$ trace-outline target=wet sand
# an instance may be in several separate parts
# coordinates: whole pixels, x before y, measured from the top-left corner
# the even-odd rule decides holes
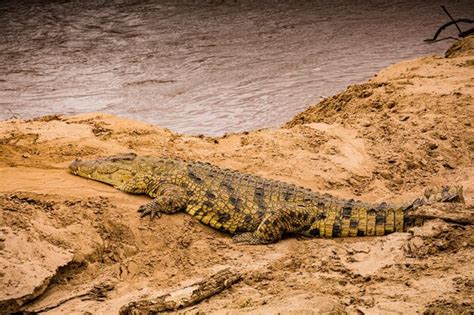
[[[345,198],[355,198],[370,202],[388,201],[400,204],[421,194],[426,187],[453,184],[464,184],[466,205],[454,205],[446,210],[472,218],[474,201],[473,132],[474,102],[473,37],[470,48],[459,49],[452,58],[433,56],[402,62],[387,68],[365,83],[351,86],[300,113],[283,127],[230,134],[220,137],[197,137],[182,135],[141,122],[101,113],[92,113],[73,116],[46,116],[29,120],[0,121],[0,282],[0,304],[5,309],[35,311],[50,309],[45,313],[115,313],[128,301],[161,295],[197,281],[218,270],[230,267],[243,273],[243,280],[229,289],[195,306],[181,311],[191,314],[203,313],[304,314],[310,313],[397,314],[468,312],[474,310],[473,289],[474,230],[472,225],[433,220],[407,233],[397,233],[382,237],[334,239],[308,239],[290,236],[273,245],[251,246],[233,244],[229,236],[202,225],[186,214],[169,215],[156,220],[139,219],[136,209],[149,198],[125,194],[106,185],[68,174],[67,166],[75,157],[88,158],[125,152],[205,161],[246,172],[293,183]],[[84,294],[94,287],[107,295]]]

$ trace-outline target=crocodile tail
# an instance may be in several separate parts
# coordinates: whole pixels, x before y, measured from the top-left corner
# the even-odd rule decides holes
[[[444,186],[442,187],[430,188],[426,189],[424,195],[416,199],[408,205],[404,207],[403,211],[408,214],[419,207],[425,205],[442,202],[443,203],[465,203],[462,186]]]
[[[403,218],[403,223],[399,223],[395,225],[396,227],[395,231],[399,232],[406,231],[411,227],[420,226],[424,223],[425,219],[415,216],[412,212],[421,206],[439,202],[448,203],[464,203],[465,201],[463,193],[463,186],[444,186],[440,187],[430,188],[426,189],[423,196],[416,199],[409,205],[400,209],[393,210],[398,218]]]
[[[357,226],[357,232],[356,236],[380,236],[390,234],[394,232],[402,232],[407,230],[411,225],[422,224],[422,222],[412,222],[408,220],[405,213],[402,208],[390,207],[387,204],[383,203],[375,208],[360,208],[357,214],[357,218],[353,218],[352,226]],[[352,233],[355,234],[355,227]]]
[[[407,206],[395,207],[382,203],[378,205],[358,204],[349,202],[344,205],[337,204],[328,207],[324,214],[319,214],[317,219],[312,225],[308,233],[309,235],[329,238],[335,237],[376,236],[386,235],[395,232],[405,232],[410,228],[416,226],[420,226],[424,223],[424,218],[419,218],[412,214],[413,210],[423,205],[438,202],[464,202],[463,191],[463,186],[448,186],[444,187],[426,190],[424,196],[417,198]]]
[[[465,203],[463,192],[463,186],[443,186],[445,187],[430,188],[426,189],[424,195],[428,203],[441,202]]]
[[[404,229],[406,230],[411,227],[415,226],[419,226],[425,221],[422,216],[418,218],[415,210],[423,205],[427,205],[435,203],[465,203],[462,186],[442,186],[444,187],[429,188],[425,190],[424,196],[415,199],[412,203],[405,207],[403,209],[405,221]]]
[[[368,213],[368,218],[375,216],[376,217],[375,224],[373,219],[368,219],[366,229],[367,235],[384,235],[381,233],[388,234],[394,232],[405,232],[410,228],[423,225],[424,219],[411,214],[411,212],[420,206],[439,202],[464,203],[463,188],[462,186],[443,186],[445,187],[430,188],[425,190],[424,196],[417,198],[409,205],[405,207],[395,208],[392,209],[387,207],[384,209],[375,210],[375,214]],[[371,231],[375,229],[375,234]]]
[[[396,230],[397,232],[406,231],[411,227],[420,226],[424,223],[425,219],[417,217],[411,213],[419,207],[425,205],[442,202],[443,203],[464,203],[465,201],[463,193],[463,186],[444,186],[442,187],[430,188],[426,189],[423,196],[416,199],[410,204],[406,207],[399,209],[393,211],[397,212],[401,212],[397,215],[403,219],[403,224],[399,224]]]
[[[406,213],[403,208],[397,208],[389,207],[387,204],[383,203],[375,207],[365,206],[345,207],[326,212],[325,217],[315,222],[312,227],[313,231],[318,231],[319,236],[324,237],[345,237],[368,236],[379,236],[389,234],[395,232],[399,232],[406,231],[410,226],[415,225],[422,224],[421,220],[412,220],[406,217]]]

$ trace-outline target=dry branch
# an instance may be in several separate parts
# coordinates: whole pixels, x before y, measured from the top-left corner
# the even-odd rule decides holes
[[[447,222],[460,224],[465,225],[474,225],[474,206],[470,205],[466,205],[457,203],[450,204],[446,203],[438,203],[431,205],[425,205],[420,207],[409,214],[410,217],[426,219],[441,219]]]
[[[228,268],[216,273],[201,281],[168,294],[157,297],[158,298],[135,301],[122,306],[119,313],[123,315],[154,314],[165,311],[172,311],[191,306],[219,293],[233,285],[241,279],[241,274]]]

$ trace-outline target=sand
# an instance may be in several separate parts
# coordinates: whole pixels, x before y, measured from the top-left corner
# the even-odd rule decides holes
[[[197,305],[180,311],[189,314],[278,314],[403,314],[474,311],[474,232],[472,225],[433,220],[406,233],[396,233],[382,237],[334,239],[310,239],[290,236],[275,244],[258,246],[232,244],[230,236],[202,225],[191,217],[181,213],[152,220],[140,218],[135,210],[149,198],[122,193],[107,185],[70,175],[66,166],[76,158],[90,158],[124,152],[204,161],[249,173],[293,183],[344,198],[354,198],[370,202],[406,202],[421,194],[426,187],[453,184],[464,185],[466,205],[451,205],[448,211],[460,211],[469,218],[473,217],[474,193],[474,53],[472,36],[446,56],[428,56],[392,65],[363,84],[350,86],[340,93],[312,106],[279,129],[265,129],[226,135],[222,137],[186,136],[140,122],[100,113],[92,113],[74,116],[47,116],[29,120],[14,119],[0,122],[0,307],[4,312],[23,311],[44,311],[48,314],[112,314],[129,301],[157,296],[196,282],[217,271],[229,267],[242,273],[243,281]]]

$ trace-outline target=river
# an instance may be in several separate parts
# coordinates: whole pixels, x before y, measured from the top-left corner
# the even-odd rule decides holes
[[[438,27],[450,20],[438,5],[445,4],[454,17],[474,18],[474,1],[466,1],[322,1],[87,1],[0,1],[0,121],[14,117],[27,118],[54,113],[69,114],[100,111],[140,120],[186,134],[221,135],[225,133],[280,125],[310,105],[341,90],[350,84],[364,81],[389,64],[427,54],[442,54],[453,41],[425,44],[422,39],[432,37]]]

